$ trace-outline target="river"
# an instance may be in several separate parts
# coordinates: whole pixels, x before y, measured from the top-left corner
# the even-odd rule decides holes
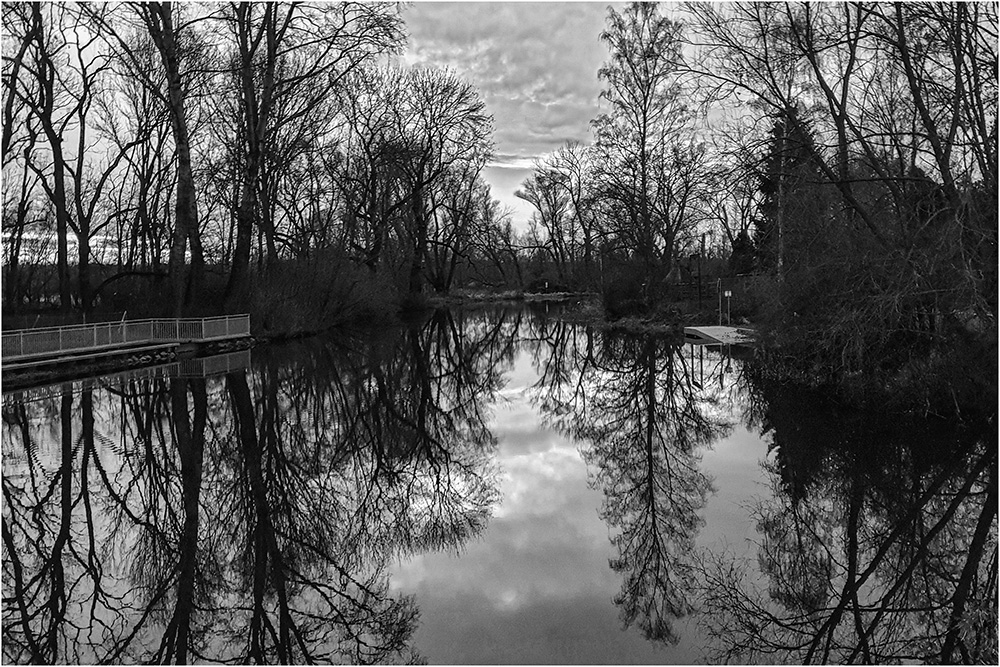
[[[667,337],[595,330],[526,308],[437,312],[425,321],[375,334],[323,338],[255,348],[244,367],[219,375],[136,375],[3,394],[3,657],[9,663],[261,662],[634,664],[964,661],[997,660],[996,419],[978,426],[850,409],[820,393],[780,383],[747,350],[695,347]]]

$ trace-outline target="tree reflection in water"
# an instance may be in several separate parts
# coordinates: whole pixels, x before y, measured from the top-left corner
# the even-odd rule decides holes
[[[774,382],[759,361],[740,368],[738,384],[729,383],[730,360],[716,354],[706,373],[703,350],[689,358],[680,346],[653,337],[603,334],[553,321],[533,321],[529,344],[540,379],[533,395],[549,424],[578,439],[595,485],[605,493],[602,515],[610,527],[617,556],[610,565],[624,577],[616,600],[625,624],[638,624],[649,639],[675,643],[674,620],[693,611],[706,638],[706,657],[712,662],[997,662],[997,447],[995,415],[958,427],[924,419],[857,411],[834,406],[815,393]],[[728,552],[716,553],[694,546],[710,484],[699,468],[699,450],[727,434],[741,409],[747,425],[770,438],[771,459],[763,464],[772,481],[771,497],[757,503],[752,516],[760,536],[758,563]],[[731,411],[718,409],[723,402],[736,407]]]
[[[617,555],[609,565],[623,576],[622,588],[614,599],[625,625],[637,624],[648,639],[673,644],[679,640],[672,623],[692,610],[690,592],[695,588],[695,538],[703,522],[699,514],[711,489],[710,481],[700,470],[700,450],[728,433],[732,426],[721,406],[725,398],[725,359],[715,355],[706,375],[704,350],[698,351],[698,360],[684,355],[685,347],[667,338],[606,333],[598,339],[592,331],[545,320],[535,326],[533,352],[540,379],[535,388],[536,402],[552,425],[580,441],[582,454],[591,470],[591,484],[605,493],[600,516],[608,523]]]
[[[819,396],[772,382],[761,368],[746,373],[749,402],[748,420],[770,436],[774,458],[767,468],[773,482],[772,498],[758,503],[755,512],[760,533],[759,566],[766,580],[766,591],[756,586],[750,564],[728,555],[706,555],[701,589],[705,626],[713,639],[709,658],[716,662],[883,663],[906,661],[996,663],[997,659],[997,447],[995,417],[957,428],[925,419],[852,411],[834,406]]]
[[[391,592],[387,572],[394,559],[434,549],[456,550],[483,530],[499,495],[495,439],[485,424],[523,339],[540,378],[530,393],[548,424],[578,440],[594,486],[604,493],[601,515],[608,525],[622,586],[615,598],[623,620],[656,642],[677,642],[676,620],[688,613],[700,621],[712,662],[997,662],[997,440],[995,415],[957,427],[923,419],[864,413],[839,407],[810,392],[773,382],[759,362],[740,365],[726,356],[655,337],[604,333],[562,322],[497,311],[464,316],[441,313],[379,339],[320,341],[259,350],[252,370],[208,379],[143,379],[93,390],[66,384],[54,399],[5,398],[3,410],[3,656],[7,662],[400,662],[419,658],[411,642],[418,615],[414,600]],[[752,511],[760,538],[757,563],[732,553],[710,553],[695,544],[711,482],[701,468],[701,454],[740,418],[769,437],[771,454],[765,464],[773,489]]]
[[[377,341],[304,345],[265,352],[252,370],[209,379],[132,380],[123,386],[74,394],[69,385],[58,399],[4,402],[4,578],[3,655],[8,662],[157,662],[220,661],[233,663],[345,661],[363,663],[408,661],[418,657],[410,643],[418,614],[413,600],[390,593],[386,567],[399,555],[436,548],[456,549],[483,529],[498,497],[494,439],[486,425],[485,407],[493,401],[513,354],[518,321],[502,315],[466,320],[438,312],[431,320]]]

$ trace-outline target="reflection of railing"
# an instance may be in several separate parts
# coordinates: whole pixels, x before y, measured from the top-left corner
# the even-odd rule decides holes
[[[250,350],[241,350],[235,352],[207,357],[184,359],[177,362],[177,376],[184,378],[195,377],[202,377],[227,373],[248,368],[250,359]]]
[[[65,353],[133,346],[148,343],[168,343],[201,342],[248,336],[250,332],[249,314],[196,319],[153,319],[23,330],[4,333],[2,337],[2,357],[4,361],[57,355]]]
[[[109,374],[79,379],[41,387],[5,392],[3,396],[3,403],[5,407],[11,404],[43,400],[59,397],[70,391],[74,396],[88,389],[102,388],[119,388],[133,380],[207,377],[247,369],[250,365],[250,349],[245,349],[224,354],[207,357],[186,359],[156,366],[140,368]]]

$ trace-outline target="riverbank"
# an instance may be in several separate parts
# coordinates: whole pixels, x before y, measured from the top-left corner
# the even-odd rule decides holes
[[[600,294],[593,292],[557,292],[535,293],[510,290],[495,292],[479,290],[460,290],[447,295],[435,295],[427,299],[427,306],[437,308],[478,308],[519,304],[548,304],[559,308],[551,314],[567,322],[595,327],[599,329],[638,333],[671,334],[682,335],[685,327],[717,324],[719,315],[718,310],[698,308],[697,304],[683,300],[667,303],[648,315],[642,316],[636,315],[614,318],[610,316],[604,305]],[[733,320],[734,325],[752,328],[752,324],[745,316]]]
[[[976,422],[992,413],[998,400],[996,376],[998,346],[994,330],[992,339],[986,332],[956,334],[919,354],[915,351],[902,363],[845,372],[834,363],[822,364],[818,358],[801,359],[795,353],[803,343],[795,340],[793,345],[784,344],[773,330],[760,329],[742,314],[732,325],[757,330],[759,337],[754,354],[773,382],[828,392],[843,404],[868,408],[879,406],[886,411]],[[440,300],[440,307],[479,308],[514,303],[549,304],[548,315],[567,322],[593,327],[598,330],[683,337],[685,327],[713,325],[719,321],[718,310],[697,309],[697,304],[682,301],[664,304],[651,315],[610,319],[598,294],[555,294],[510,296],[485,294]]]

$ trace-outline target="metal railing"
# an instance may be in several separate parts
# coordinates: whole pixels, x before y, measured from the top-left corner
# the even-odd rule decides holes
[[[195,319],[150,319],[12,331],[2,335],[2,359],[6,361],[61,353],[130,346],[145,343],[175,343],[208,341],[250,335],[249,314]]]

